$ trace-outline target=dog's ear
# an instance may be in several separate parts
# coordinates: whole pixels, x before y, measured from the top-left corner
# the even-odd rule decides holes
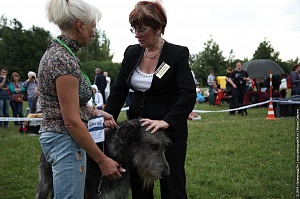
[[[118,137],[123,138],[127,137],[127,138],[134,134],[138,131],[141,125],[141,123],[138,119],[134,119],[132,120],[128,120],[128,121],[123,123],[120,127],[118,131]]]

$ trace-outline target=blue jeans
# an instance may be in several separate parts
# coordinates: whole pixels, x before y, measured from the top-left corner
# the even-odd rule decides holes
[[[24,117],[23,112],[22,114],[23,108],[23,103],[18,103],[14,101],[10,101],[10,105],[12,109],[13,115],[13,117],[17,117],[19,116],[20,118]],[[15,126],[16,125],[19,125],[19,122],[18,121],[14,121]]]
[[[70,135],[48,132],[42,132],[39,139],[42,149],[47,161],[52,165],[53,178],[54,196],[55,199],[67,198],[74,199],[74,198],[83,199],[84,197],[85,178],[86,172],[86,153],[74,140]]]
[[[8,99],[6,99],[0,98],[0,117],[9,117],[8,110]],[[4,121],[6,122],[3,122],[4,127],[8,127],[8,121]],[[2,126],[2,121],[0,121],[0,129]]]
[[[33,105],[33,100],[32,99],[28,99],[27,103],[28,101],[28,106],[31,110]]]

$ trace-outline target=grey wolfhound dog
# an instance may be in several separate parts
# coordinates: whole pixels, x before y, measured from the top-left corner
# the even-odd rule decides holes
[[[85,199],[127,199],[130,187],[130,174],[129,170],[133,167],[136,167],[144,182],[144,187],[151,185],[155,180],[160,179],[170,174],[169,166],[165,157],[165,151],[171,143],[170,139],[165,134],[161,129],[152,135],[150,132],[145,132],[146,126],[141,126],[141,122],[137,119],[119,123],[119,129],[110,129],[105,132],[104,152],[109,157],[113,159],[122,165],[122,167],[128,169],[119,180],[108,180],[101,177],[102,175],[98,165],[87,155],[87,167],[85,187]],[[39,167],[39,180],[38,189],[36,195],[36,199],[46,199],[52,190],[52,176],[51,165],[46,160],[42,153],[40,160]],[[97,144],[100,148],[104,147],[100,144]]]

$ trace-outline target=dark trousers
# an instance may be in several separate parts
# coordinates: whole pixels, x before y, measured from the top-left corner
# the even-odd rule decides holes
[[[173,140],[171,145],[165,153],[167,162],[169,163],[170,171],[170,175],[161,180],[160,181],[161,199],[187,199],[186,188],[186,179],[184,166],[185,164],[187,145],[187,139],[183,139],[179,140]],[[143,182],[138,174],[136,169],[131,169],[131,179],[132,199],[154,199],[153,191],[154,185],[144,190],[143,189]]]
[[[11,109],[12,107],[13,117],[18,117],[23,118],[24,116],[22,112],[23,110],[23,103],[18,103],[12,100],[10,102]],[[16,125],[19,125],[19,122],[18,121],[14,121],[15,126]]]
[[[244,102],[244,97],[246,92],[246,88],[244,87],[242,88],[238,88],[234,89],[233,87],[232,92],[232,97],[230,101],[230,103],[231,105],[237,103],[243,104]],[[233,111],[228,112],[231,114],[229,115],[233,115],[235,112]]]
[[[246,88],[244,87],[242,88],[232,89],[232,101],[230,101],[234,103],[235,102],[242,103],[242,105],[244,101],[244,97],[246,92]]]
[[[131,104],[133,100],[134,96],[134,92],[128,92],[125,103],[126,107],[129,107]],[[129,112],[127,109],[126,112],[127,119],[129,119]]]
[[[103,104],[105,105],[106,104],[105,91],[101,92],[100,92],[102,96],[103,100]]]
[[[1,115],[0,117],[9,117],[8,110],[8,106],[9,106],[8,102],[9,100],[5,98],[6,99],[0,98],[0,111],[1,111],[0,115]],[[0,128],[2,127],[2,123],[4,127],[8,127],[8,121],[3,121],[5,122],[0,121]]]

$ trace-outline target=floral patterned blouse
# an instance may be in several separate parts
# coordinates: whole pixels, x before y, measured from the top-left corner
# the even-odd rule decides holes
[[[83,122],[86,124],[90,117],[90,115],[87,109],[86,105],[92,95],[92,91],[91,87],[81,72],[78,59],[73,57],[67,49],[60,44],[54,39],[49,45],[40,62],[38,74],[39,80],[39,85],[40,99],[43,116],[40,131],[43,132],[54,132],[59,133],[70,134],[65,126],[58,99],[56,87],[56,79],[61,76],[65,75],[69,75],[73,76],[77,78],[79,82],[79,87],[78,92],[79,96],[80,116]],[[57,37],[66,44],[72,50],[74,54],[79,50],[79,46],[77,42],[63,35]]]

